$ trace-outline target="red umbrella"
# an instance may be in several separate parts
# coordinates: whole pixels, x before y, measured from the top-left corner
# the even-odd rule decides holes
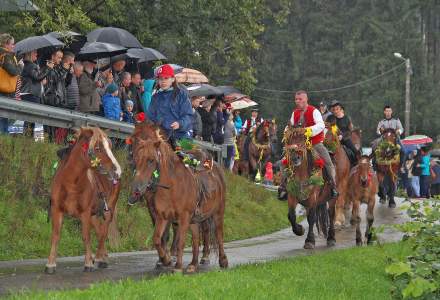
[[[403,145],[416,145],[432,143],[432,138],[429,137],[425,135],[413,135],[407,137],[401,141]]]

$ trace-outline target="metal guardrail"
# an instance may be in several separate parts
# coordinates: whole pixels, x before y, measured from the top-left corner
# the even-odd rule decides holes
[[[0,96],[0,117],[3,117],[16,120],[20,120],[52,126],[64,128],[78,128],[82,126],[97,126],[104,130],[110,136],[124,139],[132,134],[134,130],[134,125],[128,123],[115,121],[101,117],[66,109],[28,102],[15,100]],[[202,141],[193,140],[200,148],[216,153],[218,163],[222,163],[222,158],[226,157],[226,147]]]

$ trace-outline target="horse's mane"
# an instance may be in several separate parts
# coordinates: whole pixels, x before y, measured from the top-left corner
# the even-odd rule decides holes
[[[107,136],[104,131],[103,131],[98,127],[81,127],[79,131],[77,131],[76,136],[76,140],[80,140],[81,138],[85,136],[85,132],[87,131],[91,131],[92,133],[89,144],[89,147],[93,149],[98,141],[101,140],[107,139]]]
[[[396,130],[392,128],[386,128],[385,130],[384,128],[383,134],[390,133],[396,134]]]

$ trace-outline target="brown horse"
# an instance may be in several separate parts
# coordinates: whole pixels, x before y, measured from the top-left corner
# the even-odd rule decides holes
[[[138,139],[133,150],[136,172],[133,179],[132,188],[133,193],[142,195],[147,192],[153,192],[153,201],[155,216],[155,229],[153,237],[153,241],[158,253],[160,262],[164,266],[169,266],[171,262],[170,256],[163,244],[163,235],[170,223],[177,223],[177,258],[174,271],[182,271],[182,259],[186,233],[190,228],[192,233],[192,240],[193,258],[186,272],[194,272],[198,266],[199,242],[199,224],[209,226],[211,232],[210,236],[212,245],[218,246],[220,268],[225,268],[229,265],[224,251],[223,232],[226,186],[222,169],[211,159],[209,168],[201,171],[195,171],[187,167],[172,149],[170,145],[161,138],[158,127],[153,124],[147,123],[143,129],[150,131],[149,136],[154,136],[152,132],[156,132],[155,137],[146,140]]]
[[[351,139],[355,147],[359,152],[360,153],[362,153],[362,130],[359,128],[353,128],[355,129],[351,130]]]
[[[306,208],[307,214],[307,220],[309,225],[308,234],[304,246],[305,249],[313,249],[315,246],[315,239],[313,229],[316,221],[319,232],[320,229],[327,238],[327,245],[331,246],[335,245],[335,231],[334,227],[335,209],[335,199],[331,199],[330,192],[331,188],[327,181],[322,185],[312,184],[311,179],[312,171],[314,166],[313,155],[306,147],[306,141],[303,128],[293,128],[290,124],[285,132],[284,140],[287,160],[287,167],[289,175],[287,187],[288,193],[288,218],[291,224],[294,234],[301,236],[304,234],[304,228],[296,222],[296,214],[295,210],[298,203],[302,204]],[[314,174],[315,180],[323,180],[322,169],[318,169]]]
[[[345,218],[344,209],[347,190],[348,179],[350,171],[351,166],[350,161],[338,137],[341,133],[335,124],[330,124],[326,123],[326,131],[324,144],[326,145],[334,161],[336,170],[336,183],[339,194],[336,200],[335,217],[335,226],[338,227],[343,226],[345,222]]]
[[[275,120],[265,120],[259,125],[258,125],[254,132],[250,133],[249,138],[250,140],[248,146],[248,160],[245,159],[244,155],[246,144],[244,136],[240,139],[238,145],[240,152],[240,159],[237,165],[239,174],[247,176],[250,176],[251,180],[255,180],[256,175],[259,171],[262,177],[264,175],[266,162],[270,161],[273,154],[272,151],[272,145],[277,143],[278,140],[277,135],[277,125]]]
[[[388,195],[389,207],[393,208],[396,206],[394,198],[397,182],[397,176],[400,165],[400,150],[397,144],[397,135],[394,129],[388,128],[383,131],[382,136],[382,142],[385,142],[385,146],[379,156],[376,152],[380,151],[381,142],[372,154],[375,155],[377,177],[379,182],[379,195],[381,203],[385,203]]]
[[[378,191],[378,180],[370,164],[370,160],[368,156],[363,156],[360,160],[358,165],[353,168],[350,174],[348,193],[347,202],[348,204],[352,203],[352,211],[351,224],[356,226],[356,245],[362,245],[362,238],[360,228],[361,219],[359,215],[360,204],[364,203],[368,205],[367,212],[367,225],[365,235],[366,240],[367,238],[367,243],[371,243],[372,235],[371,230],[374,219],[375,196]]]
[[[109,224],[112,220],[119,194],[120,187],[119,179],[121,175],[121,168],[111,151],[111,147],[108,139],[104,132],[95,127],[86,127],[79,130],[76,141],[69,154],[62,161],[56,173],[52,183],[50,210],[50,214],[52,222],[52,234],[51,249],[46,268],[46,273],[53,274],[56,269],[56,261],[57,247],[60,237],[63,218],[65,213],[81,220],[82,228],[82,236],[86,250],[84,271],[93,271],[93,261],[90,237],[90,229],[92,225],[95,229],[98,241],[98,248],[96,254],[95,261],[100,268],[107,268],[105,242],[107,237]],[[103,215],[104,222],[99,219],[99,214]]]

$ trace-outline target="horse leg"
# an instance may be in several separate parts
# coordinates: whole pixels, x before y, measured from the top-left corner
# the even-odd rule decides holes
[[[384,175],[381,173],[377,172],[377,177],[379,185],[379,188],[378,195],[380,199],[379,198],[379,202],[383,204],[384,203],[386,202],[386,198],[384,186]]]
[[[296,209],[297,203],[296,199],[295,199],[289,195],[288,196],[288,220],[290,221],[292,228],[293,233],[298,236],[300,236],[304,235],[304,230],[303,226],[297,223],[296,220]]]
[[[225,211],[221,210],[214,216],[213,225],[210,226],[215,226],[215,233],[217,241],[218,247],[219,260],[219,264],[221,268],[228,268],[228,260],[224,250],[224,212]]]
[[[173,269],[174,272],[182,272],[183,270],[182,264],[184,247],[186,234],[188,230],[190,223],[190,218],[189,214],[183,214],[180,218],[178,222],[177,237],[178,241],[177,242],[177,254],[176,261],[175,265]]]
[[[304,248],[305,249],[314,249],[315,246],[314,227],[316,219],[316,207],[312,207],[314,208],[309,208],[307,211],[307,217],[308,225],[309,225],[307,237],[305,241]]]
[[[375,199],[373,194],[372,198],[371,196],[368,203],[367,214],[367,225],[366,229],[365,236],[367,240],[367,244],[371,244],[372,240],[372,231],[371,233],[373,223],[374,221],[374,215]]]
[[[54,274],[56,270],[56,264],[57,248],[60,237],[63,219],[63,213],[59,210],[56,209],[52,207],[51,211],[52,227],[51,247],[50,254],[48,258],[48,261],[45,268],[45,273],[50,274]]]
[[[90,233],[91,217],[91,213],[89,212],[85,212],[80,216],[82,231],[82,237],[86,252],[85,255],[84,272],[90,272],[94,270],[93,265],[93,259],[91,245]]]
[[[198,266],[199,249],[200,237],[200,228],[199,224],[192,224],[191,223],[190,228],[192,235],[192,253],[193,255],[191,263],[188,266],[186,270],[187,273],[193,273],[197,270]]]
[[[339,195],[336,199],[335,212],[335,220],[334,225],[338,228],[342,227],[344,225],[345,221],[344,209],[345,203],[344,204],[345,198],[345,189],[341,188],[339,185],[338,189]]]
[[[178,243],[177,232],[178,225],[173,223],[171,226],[172,226],[173,234],[173,239],[171,247],[171,255],[172,257],[176,257],[177,255],[177,247]],[[169,231],[168,229],[167,231]]]
[[[335,245],[336,244],[335,231],[335,224],[334,226],[335,221],[335,217],[336,213],[335,209],[335,201],[333,200],[329,202],[329,209],[328,207],[329,215],[329,227],[327,241],[327,246],[331,247]]]
[[[101,223],[97,216],[92,216],[91,221],[92,224],[95,230],[98,241],[98,245],[95,257],[95,264],[97,264],[98,268],[106,268],[108,267],[108,263],[106,260],[106,255],[107,255],[105,247],[105,242],[108,234],[108,230],[110,222],[110,217],[105,218],[104,223]]]
[[[156,223],[155,230],[153,236],[153,242],[156,249],[158,253],[159,259],[160,264],[157,264],[156,267],[166,266],[170,266],[171,260],[166,248],[163,247],[162,239],[165,229],[166,229],[169,222],[166,220],[162,218],[158,217],[156,217]]]
[[[203,255],[200,261],[200,264],[208,265],[210,263],[209,254],[210,256],[210,251],[209,244],[210,236],[209,223],[206,221],[205,221],[201,223],[202,232],[203,242]]]
[[[362,237],[360,227],[360,223],[361,221],[359,213],[360,205],[360,200],[358,199],[354,199],[353,203],[352,214],[352,221],[353,223],[356,227],[356,244],[357,246],[361,246],[362,244]]]
[[[395,208],[396,206],[395,200],[394,197],[395,192],[396,188],[396,182],[395,182],[390,178],[388,193],[389,201],[389,207],[391,208]]]

